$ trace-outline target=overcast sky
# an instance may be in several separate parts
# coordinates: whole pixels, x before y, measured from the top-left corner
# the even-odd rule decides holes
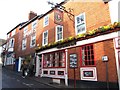
[[[58,3],[64,0],[0,0],[0,39],[6,39],[7,35],[6,37],[7,32],[8,32],[14,28],[14,27],[20,23],[28,20],[28,14],[31,10],[32,11],[38,14],[38,15],[43,14],[49,10],[51,6],[52,5],[48,5],[47,1],[52,1],[50,2]]]

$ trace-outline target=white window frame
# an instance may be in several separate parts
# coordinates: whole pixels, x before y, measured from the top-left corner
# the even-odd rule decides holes
[[[44,46],[48,44],[48,30],[44,31],[43,34],[42,45]],[[45,44],[44,39],[45,39],[44,35],[46,32],[47,34],[46,40],[47,39]]]
[[[56,28],[56,42],[62,40],[63,40],[63,26],[59,25],[57,25]],[[61,34],[59,33],[58,32],[58,28],[62,28],[62,33],[61,31],[62,35],[62,38],[58,40],[58,36],[57,38],[58,34]]]
[[[13,48],[14,46],[14,38],[11,38],[9,41],[9,48]],[[13,43],[12,45],[12,41],[13,39]]]
[[[82,13],[77,16],[75,16],[75,29],[76,35],[84,33],[86,33],[86,20],[85,13],[86,12]],[[84,18],[84,21],[83,21],[79,23],[77,22],[77,18],[82,16],[83,14]],[[78,32],[78,28],[76,27],[81,26],[84,25],[85,30],[80,32]]]
[[[27,46],[27,38],[24,38],[22,41],[22,50],[25,50]],[[25,48],[24,46],[25,43]]]
[[[35,46],[36,44],[36,34],[32,34],[34,35],[31,35],[31,39],[30,46],[31,48]],[[32,46],[32,41],[35,40],[35,44],[33,45]]]
[[[36,32],[37,22],[37,21],[36,19],[33,23],[32,21],[32,28],[33,32]]]
[[[24,38],[27,34],[28,28],[28,27],[29,26],[26,26],[23,31]]]
[[[43,27],[48,26],[49,25],[49,15],[46,16],[44,17],[44,21],[43,21]],[[46,25],[46,21],[48,21]],[[46,20],[47,19],[47,20]]]

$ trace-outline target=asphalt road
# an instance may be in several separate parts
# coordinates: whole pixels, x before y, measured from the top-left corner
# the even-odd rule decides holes
[[[37,82],[26,77],[27,78],[22,78],[21,76],[17,75],[11,71],[8,70],[3,68],[2,71],[2,87],[3,89],[2,90],[5,88],[53,88],[53,87],[40,83]]]

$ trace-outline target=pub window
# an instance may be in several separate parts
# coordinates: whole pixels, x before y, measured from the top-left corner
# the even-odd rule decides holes
[[[24,29],[23,33],[24,35],[24,37],[26,37],[28,29],[27,25]]]
[[[63,26],[59,25],[57,26],[56,27],[56,41],[59,41],[63,39]]]
[[[47,26],[48,24],[49,26],[49,16],[48,15],[44,17],[44,21],[43,24],[44,26],[43,27]]]
[[[75,17],[75,27],[76,35],[83,33],[87,32],[86,31],[86,26],[85,17],[85,13],[83,13],[79,14],[79,15]]]
[[[32,24],[32,28],[33,32],[37,31],[35,30],[37,25],[37,21],[34,21]]]
[[[22,50],[25,50],[26,49],[27,39],[28,38],[26,38],[22,40]]]
[[[59,52],[55,52],[44,54],[44,67],[65,67],[65,52],[63,51],[57,51]]]
[[[30,47],[34,47],[36,43],[36,37],[35,32],[32,36],[31,34],[31,40]]]
[[[48,44],[48,30],[44,32],[43,33],[43,46]]]
[[[95,65],[94,56],[94,52],[93,45],[84,45],[86,46],[82,46],[82,66],[86,66]]]
[[[13,48],[14,46],[14,38],[11,38],[9,41],[9,48]]]

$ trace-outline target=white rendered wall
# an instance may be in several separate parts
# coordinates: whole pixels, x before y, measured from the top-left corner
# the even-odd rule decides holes
[[[111,23],[117,22],[120,21],[120,0],[111,0],[111,2],[110,0],[108,4],[109,4],[110,15],[111,19]]]

